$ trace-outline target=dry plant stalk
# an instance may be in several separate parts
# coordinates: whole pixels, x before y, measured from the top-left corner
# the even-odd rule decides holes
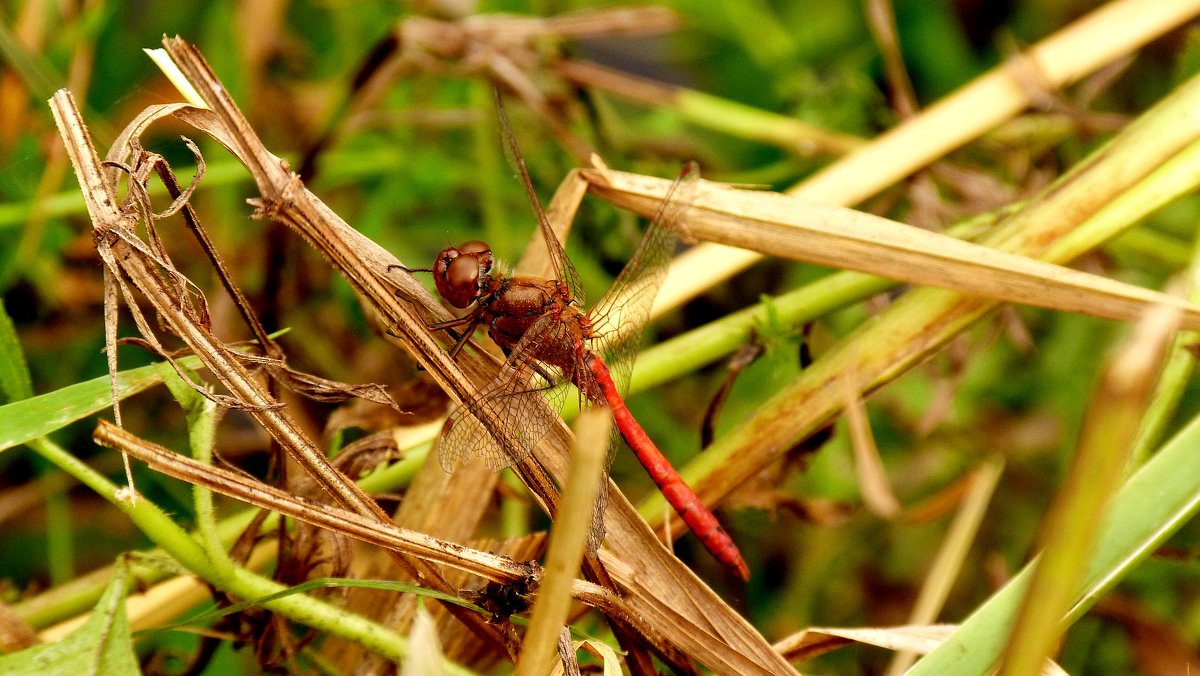
[[[353,106],[358,112],[369,109],[394,78],[416,71],[453,76],[479,77],[516,96],[538,116],[556,138],[581,162],[593,153],[590,144],[573,133],[557,108],[563,101],[553,101],[530,74],[541,71],[547,44],[574,39],[601,39],[614,36],[638,36],[668,32],[677,28],[680,22],[674,11],[660,7],[617,7],[573,12],[547,18],[494,14],[468,16],[453,22],[418,16],[409,17],[399,23],[393,37],[396,49],[386,62],[376,67],[370,78],[362,84]]]
[[[853,454],[854,468],[864,506],[873,514],[883,520],[890,520],[898,518],[903,508],[892,487],[871,431],[865,404],[860,394],[856,377],[851,373],[841,380],[844,417]]]
[[[932,559],[918,595],[910,612],[907,624],[920,626],[933,623],[942,612],[946,601],[963,568],[963,563],[975,540],[1002,472],[1003,462],[997,456],[986,460],[964,477],[964,493],[959,501],[958,508],[942,542]],[[884,676],[898,676],[911,668],[917,654],[900,650],[893,657]]]
[[[1071,591],[1083,580],[1109,504],[1127,476],[1133,445],[1178,328],[1179,313],[1174,308],[1157,308],[1136,325],[1105,366],[1087,412],[1062,488],[1051,504],[1038,535],[1039,555],[997,671],[1002,676],[1015,676],[1028,673],[1056,650],[1065,630],[1063,619],[1076,603]]]
[[[516,668],[517,675],[537,676],[548,672],[557,641],[569,612],[571,586],[586,550],[588,535],[598,491],[603,482],[612,416],[607,407],[585,410],[575,422],[576,455],[564,491],[563,510],[552,528],[544,575],[536,604],[533,608],[524,646]],[[569,633],[566,637],[569,646]]]
[[[367,518],[348,510],[329,506],[250,479],[245,476],[223,468],[206,465],[142,439],[102,419],[94,433],[94,440],[103,446],[127,452],[157,471],[259,507],[388,549],[398,551],[463,570],[495,582],[513,582],[526,579],[538,572],[535,564],[516,562],[508,558],[434,538],[425,534]]]
[[[786,638],[776,644],[777,649],[794,661],[805,661],[848,645],[858,643],[875,646],[895,652],[908,652],[921,655],[927,654],[943,642],[956,629],[958,625],[934,624],[930,625],[910,625],[882,628],[809,628]],[[1043,676],[1067,676],[1066,672],[1053,661],[1045,660],[1039,673]]]

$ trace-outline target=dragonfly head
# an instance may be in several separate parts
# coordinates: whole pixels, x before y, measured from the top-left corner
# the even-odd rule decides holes
[[[439,254],[433,268],[433,274],[436,286],[441,296],[454,307],[461,309],[468,307],[477,300],[487,285],[494,262],[493,255],[489,245],[481,241],[469,241],[457,247],[446,248]]]

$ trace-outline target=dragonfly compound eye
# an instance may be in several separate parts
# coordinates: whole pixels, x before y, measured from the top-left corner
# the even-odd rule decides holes
[[[466,242],[457,248],[460,254],[466,256],[470,256],[480,263],[480,277],[490,274],[494,262],[494,258],[489,245],[485,242],[475,240]]]
[[[479,294],[479,282],[482,274],[487,274],[480,261],[471,255],[460,255],[452,260],[446,265],[444,274],[437,281],[438,290],[445,299],[453,306],[457,308],[466,308],[474,302]]]
[[[474,240],[463,243],[457,248],[460,253],[465,254],[476,254],[485,252],[490,254],[490,246],[485,242]]]

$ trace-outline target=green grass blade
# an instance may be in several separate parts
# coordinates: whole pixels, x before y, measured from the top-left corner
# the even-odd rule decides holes
[[[1195,418],[1130,478],[1115,497],[1110,512],[1104,521],[1095,554],[1089,563],[1083,583],[1074,592],[1074,606],[1065,621],[1075,620],[1200,509],[1200,453],[1195,452],[1200,443],[1200,418]],[[992,668],[998,659],[1018,607],[1029,583],[1031,569],[1027,566],[1021,573],[970,616],[950,638],[914,666],[910,676],[938,674],[985,674]]]
[[[19,342],[14,324],[0,299],[0,390],[8,401],[15,401],[32,396],[33,392],[30,376],[22,347]]]
[[[71,423],[110,407],[112,403],[109,376],[105,375],[51,392],[0,406],[0,452],[46,435]],[[161,383],[162,379],[155,364],[120,372],[118,380],[118,392],[122,399]],[[179,361],[186,368],[198,368],[201,364],[197,357],[186,357]]]

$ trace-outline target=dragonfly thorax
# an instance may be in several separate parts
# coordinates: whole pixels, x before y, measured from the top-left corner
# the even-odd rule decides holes
[[[481,311],[488,325],[490,337],[505,350],[511,349],[542,317],[550,316],[561,323],[562,337],[574,336],[582,340],[590,337],[590,320],[575,304],[566,285],[559,281],[528,276],[498,277],[492,286],[479,300]]]

